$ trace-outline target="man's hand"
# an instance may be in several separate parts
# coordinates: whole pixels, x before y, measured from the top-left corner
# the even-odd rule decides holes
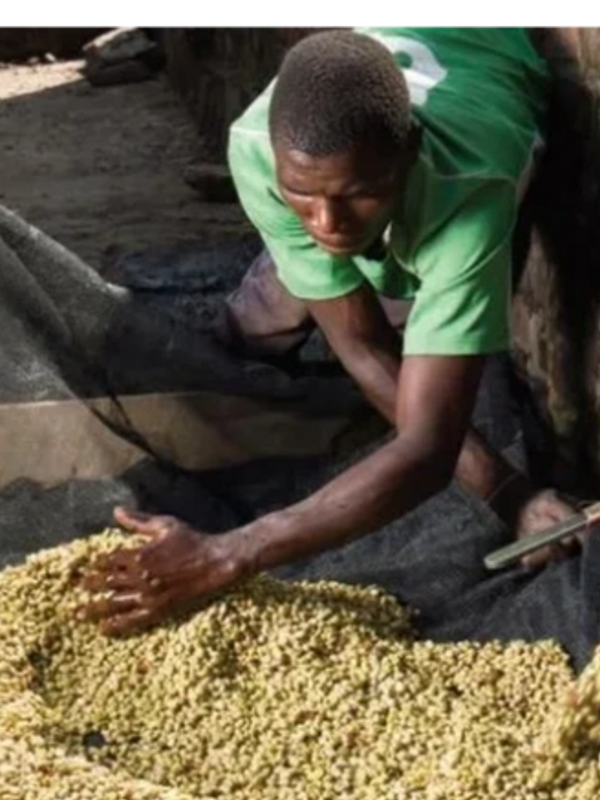
[[[246,576],[247,563],[240,540],[233,534],[206,535],[200,533],[173,517],[151,515],[115,509],[115,519],[125,530],[145,536],[149,542],[137,548],[123,548],[97,559],[84,579],[83,585],[90,593],[102,595],[90,601],[80,615],[85,619],[99,621],[101,632],[110,635],[120,635],[144,629],[162,621],[176,613],[198,607],[212,596]]]
[[[518,516],[516,531],[516,539],[522,539],[528,535],[550,527],[577,513],[577,509],[559,497],[555,490],[547,489],[536,494],[525,503]],[[559,561],[568,557],[577,551],[586,532],[565,539],[524,556],[521,560],[522,565],[530,569],[540,568],[552,561]]]

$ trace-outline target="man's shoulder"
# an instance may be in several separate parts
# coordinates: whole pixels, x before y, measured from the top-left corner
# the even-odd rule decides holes
[[[424,148],[433,169],[446,177],[484,176],[502,176],[517,183],[539,139],[546,108],[549,81],[547,67],[537,53],[524,29],[392,29],[370,28],[361,30],[389,48],[406,79],[409,88],[413,115],[424,130]]]

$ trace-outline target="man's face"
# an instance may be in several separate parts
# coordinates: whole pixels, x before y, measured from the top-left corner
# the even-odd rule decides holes
[[[401,201],[408,171],[413,160],[408,153],[399,158],[382,157],[364,148],[325,157],[309,156],[297,150],[275,147],[277,178],[282,198],[298,216],[307,232],[321,248],[335,255],[355,255],[364,252],[384,230]]]

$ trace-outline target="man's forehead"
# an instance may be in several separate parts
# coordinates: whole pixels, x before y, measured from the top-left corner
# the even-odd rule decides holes
[[[399,156],[383,156],[372,148],[362,147],[345,152],[324,156],[313,156],[294,149],[275,148],[277,171],[280,179],[293,178],[299,179],[315,177],[330,178],[351,178],[356,180],[371,181],[385,178],[398,163]]]

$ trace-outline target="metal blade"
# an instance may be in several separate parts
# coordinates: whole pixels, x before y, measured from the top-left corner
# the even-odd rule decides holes
[[[518,561],[521,557],[541,548],[582,530],[588,526],[590,522],[589,514],[583,512],[575,515],[551,527],[514,542],[489,554],[484,560],[485,566],[491,570],[501,569]]]

